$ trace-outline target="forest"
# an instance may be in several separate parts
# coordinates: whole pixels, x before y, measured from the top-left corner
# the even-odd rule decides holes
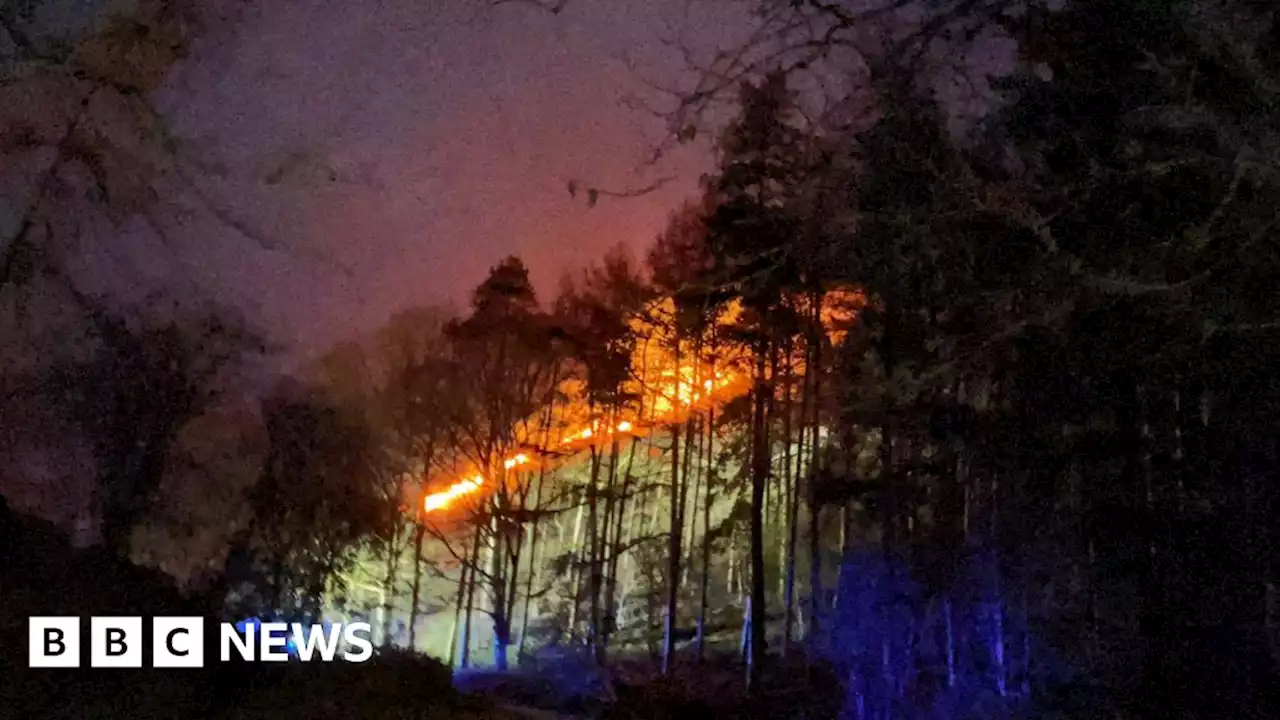
[[[89,230],[73,218],[93,207],[120,223],[139,216],[159,233],[181,232],[183,213],[240,226],[194,175],[205,171],[165,134],[145,97],[181,54],[183,3],[156,0],[74,47],[38,43],[23,33],[22,3],[0,5],[0,94],[56,104],[53,120],[0,112],[0,158],[24,167],[29,188],[14,213],[0,212],[0,388],[6,437],[72,430],[84,440],[90,490],[62,489],[64,521],[114,557],[158,571],[210,615],[317,620],[356,616],[374,620],[381,650],[426,653],[460,674],[566,675],[569,683],[642,683],[674,706],[701,692],[702,712],[729,717],[713,696],[774,697],[769,717],[914,718],[1268,718],[1280,700],[1280,391],[1280,227],[1280,14],[1270,2],[1187,0],[962,1],[937,3],[909,33],[886,30],[887,4],[811,0],[750,2],[761,26],[756,45],[703,70],[664,113],[672,145],[712,139],[715,165],[642,255],[620,246],[539,295],[520,256],[498,260],[464,306],[417,307],[237,394],[274,350],[250,318],[198,301],[162,313],[109,306],[70,279],[66,248]],[[925,76],[938,43],[953,49],[995,31],[1017,43],[1017,69],[993,81],[989,110],[975,120],[957,120]],[[570,182],[568,194],[602,215],[622,201],[607,190]],[[813,88],[820,67],[859,76],[832,101]]]

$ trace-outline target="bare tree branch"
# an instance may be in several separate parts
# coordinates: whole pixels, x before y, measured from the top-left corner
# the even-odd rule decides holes
[[[568,5],[570,0],[490,0],[490,6],[495,7],[507,5],[517,5],[528,6],[554,14],[558,14]]]

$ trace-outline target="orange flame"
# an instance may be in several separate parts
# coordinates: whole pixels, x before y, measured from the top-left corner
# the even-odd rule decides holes
[[[631,389],[642,398],[641,404],[653,414],[644,420],[645,427],[650,428],[670,423],[699,407],[705,407],[732,399],[747,390],[749,376],[728,369],[734,364],[734,357],[711,362],[701,357],[697,363],[675,367],[675,357],[668,346],[676,343],[668,341],[645,343],[638,350],[634,363],[642,376],[635,381]],[[821,321],[833,343],[840,344],[866,300],[861,292],[842,289],[828,291],[821,299],[819,309]],[[598,419],[579,430],[566,434],[560,445],[570,447],[587,440],[589,445],[612,441],[618,433],[636,435],[636,418],[602,428]],[[426,495],[423,507],[427,513],[448,508],[456,499],[478,491],[486,482],[482,474],[476,474],[441,491]],[[649,324],[646,319],[638,318],[633,321],[642,336],[659,337],[672,322]],[[715,323],[727,326],[733,324],[742,311],[740,306],[731,304],[723,309]],[[510,470],[530,463],[529,455],[519,453],[502,461],[504,469]],[[652,309],[656,315],[674,316],[674,302],[669,298]],[[656,384],[643,376],[657,378]]]
[[[660,395],[655,405],[655,410],[662,410],[663,417],[652,421],[651,425],[659,425],[674,418],[681,409],[686,409],[702,400],[712,397],[714,393],[734,386],[739,378],[736,374],[720,371],[714,371],[715,380],[707,379],[702,384],[705,393],[692,393],[693,382],[683,382],[670,395]],[[424,511],[429,512],[446,509],[458,498],[472,493],[480,489],[484,482],[483,476],[478,474],[471,478],[455,483],[444,490],[426,495],[424,502]],[[598,422],[592,423],[593,427],[588,427],[567,436],[561,443],[567,446],[583,440],[603,441],[617,434],[635,434],[635,424],[628,420],[621,420],[611,429],[606,428],[605,433],[598,433]],[[530,459],[527,454],[519,453],[503,461],[503,468],[509,470],[529,463]],[[682,368],[680,376],[692,377],[694,370],[690,368]]]
[[[484,483],[483,475],[477,475],[470,478],[459,481],[443,491],[427,495],[424,500],[424,512],[430,512],[446,508],[457,498],[471,493],[479,489]]]

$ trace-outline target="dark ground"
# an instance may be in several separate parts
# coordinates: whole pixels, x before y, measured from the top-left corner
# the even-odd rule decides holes
[[[243,720],[291,717],[318,720],[329,718],[380,720],[450,718],[588,717],[624,720],[647,718],[833,718],[840,702],[838,683],[797,668],[776,668],[775,681],[761,697],[749,698],[743,689],[743,672],[735,657],[710,657],[705,665],[695,666],[690,658],[669,680],[658,677],[650,663],[619,658],[604,672],[569,654],[541,658],[532,669],[500,674],[481,670],[453,675],[444,665],[431,659],[402,653],[380,653],[370,663],[227,664],[207,657],[204,669],[150,669],[149,649],[144,649],[143,669],[31,669],[27,667],[27,619],[34,615],[75,615],[82,618],[82,635],[88,630],[88,616],[203,615],[209,606],[202,598],[185,598],[162,573],[133,566],[97,550],[75,550],[52,525],[10,512],[0,497],[0,639],[8,651],[0,655],[0,720],[35,718],[43,720],[199,720]],[[216,637],[213,617],[205,635]],[[216,653],[216,644],[206,642],[206,649]],[[89,649],[82,645],[82,663]]]
[[[160,670],[149,668],[149,651],[145,650],[143,669],[31,669],[27,667],[27,618],[33,615],[119,616],[206,615],[206,604],[199,598],[184,598],[162,574],[138,568],[94,550],[74,550],[50,524],[11,513],[0,498],[0,639],[7,651],[0,656],[0,718],[136,720],[182,719],[241,720],[287,717],[308,718],[507,718],[515,715],[454,691],[447,667],[429,659],[398,654],[382,655],[365,664],[226,664],[206,661],[204,669]]]

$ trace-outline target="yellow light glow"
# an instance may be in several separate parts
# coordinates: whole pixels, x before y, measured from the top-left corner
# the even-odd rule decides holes
[[[528,455],[521,453],[504,461],[504,469],[511,469],[520,465],[526,464],[529,460]]]
[[[632,430],[633,426],[631,422],[625,421],[621,421],[617,426],[617,432],[628,432]]]

